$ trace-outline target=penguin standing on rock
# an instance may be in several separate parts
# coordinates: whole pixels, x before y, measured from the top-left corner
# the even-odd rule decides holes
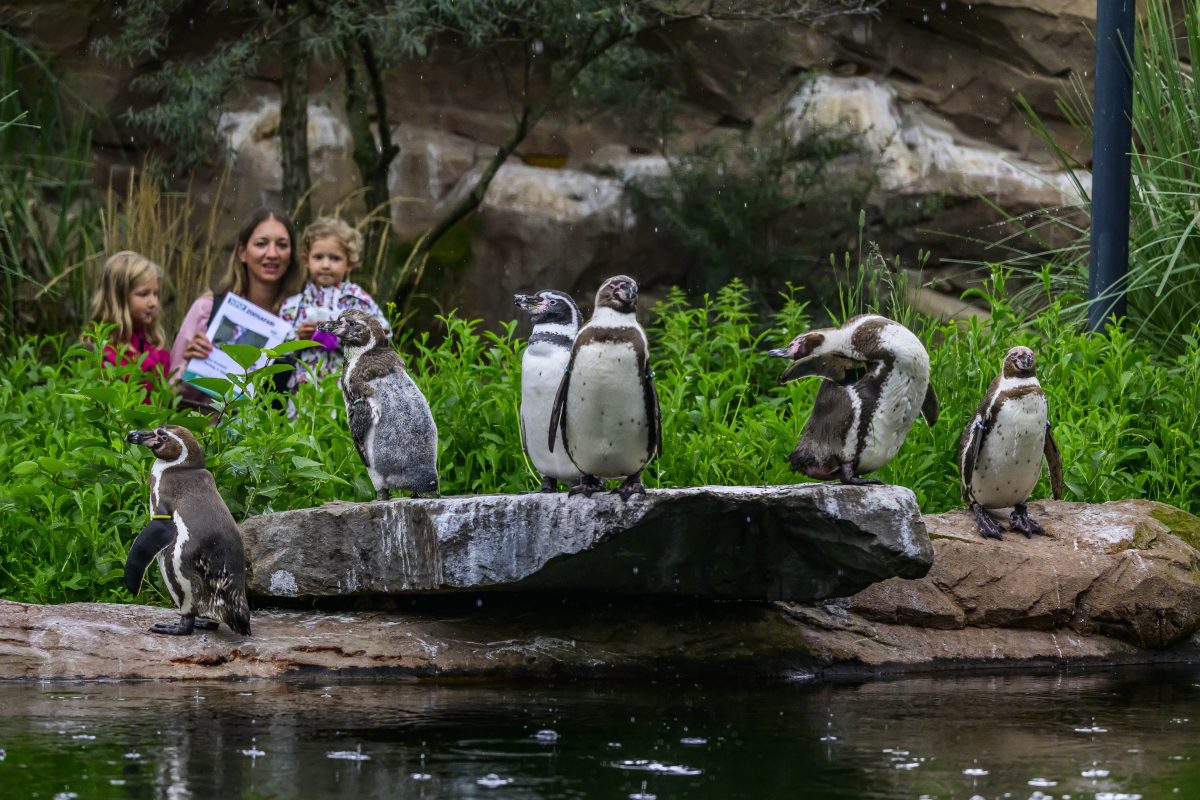
[[[581,317],[577,304],[569,295],[559,291],[545,290],[533,295],[515,295],[514,304],[530,315],[534,326],[522,358],[520,424],[522,444],[531,461],[542,477],[541,492],[556,492],[559,480],[573,486],[582,475],[562,446],[561,432],[557,431],[554,452],[550,450],[541,433],[549,428],[555,397],[570,358],[572,346],[581,323]]]
[[[567,368],[558,389],[548,431],[547,447],[554,453],[561,432],[561,444],[583,477],[569,493],[590,495],[603,489],[604,478],[625,478],[616,492],[624,500],[645,491],[639,478],[644,467],[661,449],[661,427],[659,406],[649,362],[647,338],[635,315],[638,287],[634,279],[621,275],[607,279],[597,293],[593,315],[575,338]]]
[[[930,380],[929,355],[917,337],[900,323],[878,315],[864,315],[853,318],[837,328],[816,329],[796,337],[788,347],[770,350],[770,355],[794,359],[779,379],[784,383],[811,375],[823,378],[812,412],[794,451],[788,456],[793,469],[819,480],[839,479],[842,483],[856,485],[881,483],[857,477],[881,469],[894,457],[919,413],[931,427],[938,417],[938,402]]]
[[[241,635],[250,635],[250,616],[245,587],[245,555],[239,529],[218,491],[212,475],[206,468],[202,449],[190,431],[179,426],[165,426],[152,431],[132,431],[126,441],[147,447],[157,457],[151,469],[150,490],[151,523],[138,535],[127,558],[124,575],[126,586],[133,595],[138,595],[147,565],[156,557],[165,585],[182,614],[178,625],[157,624],[150,629],[155,634],[190,635],[194,629],[213,630],[222,622]]]
[[[1002,527],[986,510],[1012,507],[1011,520],[1012,529],[1024,533],[1027,538],[1044,532],[1042,527],[1028,515],[1026,503],[1040,476],[1043,456],[1047,462],[1054,499],[1063,497],[1063,478],[1061,457],[1048,423],[1048,402],[1037,378],[1034,352],[1026,347],[1014,347],[1006,353],[1001,374],[993,380],[977,410],[961,436],[958,458],[960,467],[962,499],[974,512],[980,534],[986,538],[1002,539]]]
[[[418,496],[422,493],[438,494],[437,453],[437,429],[426,398],[406,372],[403,360],[392,347],[378,319],[360,310],[347,310],[335,320],[318,323],[317,330],[337,335],[345,355],[342,375],[339,381],[343,393],[351,436],[371,479],[379,500],[389,499],[391,490],[407,490]]]

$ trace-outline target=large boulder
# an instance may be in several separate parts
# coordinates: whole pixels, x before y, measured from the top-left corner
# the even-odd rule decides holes
[[[894,576],[917,577],[928,571],[933,555],[911,490],[897,486],[865,487],[809,484],[779,487],[706,487],[652,491],[628,502],[606,493],[589,499],[558,494],[494,495],[349,504],[343,503],[253,517],[241,526],[251,567],[250,592],[261,600],[294,600],[298,598],[359,598],[360,605],[400,595],[462,592],[525,591],[610,597],[624,595],[688,595],[713,598],[814,600],[851,594],[878,580]]]

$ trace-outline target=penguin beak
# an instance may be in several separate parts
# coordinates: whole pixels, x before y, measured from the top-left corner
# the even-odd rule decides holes
[[[624,303],[632,303],[637,300],[638,292],[638,288],[636,284],[622,282],[615,285],[613,289],[613,296]]]
[[[536,296],[518,294],[514,296],[514,305],[519,307],[528,312],[533,312],[539,304]]]
[[[1035,361],[1032,353],[1022,353],[1017,357],[1018,365],[1022,371],[1033,371]]]
[[[768,351],[769,356],[790,358],[791,354],[790,348],[776,348]]]
[[[145,446],[149,448],[152,448],[160,443],[160,438],[156,432],[139,430],[136,430],[129,433],[126,438],[126,441],[132,444]]]
[[[815,333],[806,333],[797,337],[785,348],[770,349],[767,354],[777,357],[791,358],[797,360],[812,354],[815,349],[824,342],[824,337]]]
[[[322,332],[336,334],[340,334],[340,320],[327,320],[317,324],[316,329]]]

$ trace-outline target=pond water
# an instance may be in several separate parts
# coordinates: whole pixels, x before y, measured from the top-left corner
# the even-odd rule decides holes
[[[1200,669],[1038,675],[995,674],[855,683],[719,685],[561,682],[542,686],[448,685],[402,681],[193,683],[0,684],[0,797],[5,798],[454,798],[912,798],[1200,798]]]

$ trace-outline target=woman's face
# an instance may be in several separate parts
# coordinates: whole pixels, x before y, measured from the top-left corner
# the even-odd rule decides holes
[[[274,218],[267,218],[254,229],[245,246],[239,248],[238,257],[246,266],[251,283],[277,284],[284,276],[290,263],[292,243],[286,227]]]

